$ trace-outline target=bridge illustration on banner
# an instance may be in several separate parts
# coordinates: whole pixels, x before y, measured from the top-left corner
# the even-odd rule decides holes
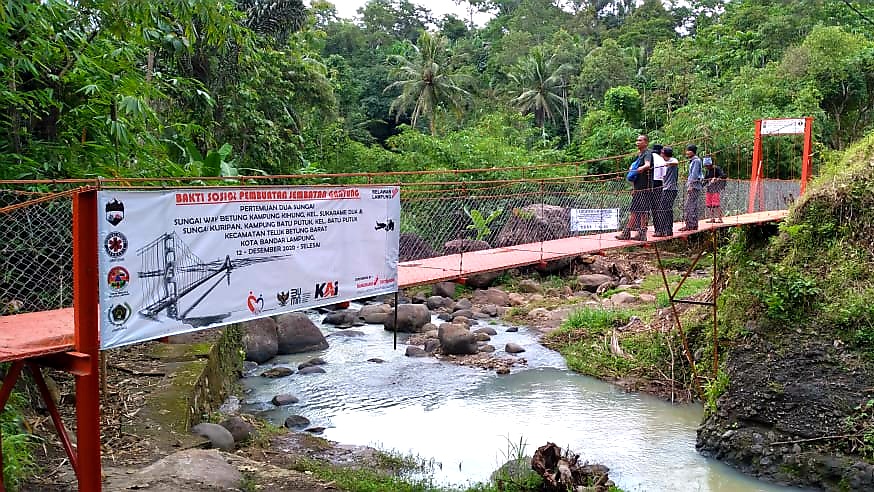
[[[142,316],[156,320],[162,311],[166,311],[166,315],[172,319],[198,325],[214,323],[228,317],[231,313],[223,313],[188,319],[188,314],[199,305],[224,281],[231,286],[231,271],[256,264],[278,261],[289,258],[288,254],[253,258],[231,259],[230,255],[211,261],[204,261],[191,251],[190,247],[174,232],[163,234],[136,251],[141,260],[141,269],[138,273],[138,277],[143,280],[144,307],[139,311]],[[187,296],[193,295],[197,290],[199,294],[183,311],[180,307],[180,301]],[[197,289],[211,282],[205,289]]]

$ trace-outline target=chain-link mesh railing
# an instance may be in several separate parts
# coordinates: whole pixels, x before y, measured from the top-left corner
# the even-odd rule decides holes
[[[424,182],[422,175],[417,175],[418,182],[400,182],[399,175],[274,177],[234,185],[247,187],[268,183],[273,186],[330,186],[338,183],[397,184],[401,186],[401,261],[424,259],[483,249],[515,247],[551,240],[586,234],[569,230],[570,214],[572,209],[618,209],[622,224],[628,219],[632,188],[622,174],[576,176],[569,172],[558,178],[531,178],[535,173],[528,171],[524,177],[502,170],[490,175],[482,171],[475,174],[453,173],[450,180]],[[33,192],[34,186],[0,182],[0,315],[55,309],[72,306],[72,194],[76,186],[100,184],[80,182],[55,185],[52,190]],[[761,185],[761,210],[785,210],[799,193],[799,181],[764,180]],[[728,224],[731,217],[746,213],[749,203],[750,181],[729,180],[722,194],[722,208]],[[189,187],[186,181],[168,180],[137,183],[137,189],[176,186]],[[673,222],[683,220],[683,184],[681,179],[679,196],[674,204]],[[113,183],[114,189],[129,183]]]

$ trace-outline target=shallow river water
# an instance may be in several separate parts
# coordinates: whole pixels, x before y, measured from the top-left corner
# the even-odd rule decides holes
[[[327,427],[322,437],[345,444],[371,445],[381,449],[411,453],[436,462],[435,477],[439,483],[457,485],[486,481],[491,473],[514,454],[521,440],[529,457],[536,448],[550,441],[581,454],[582,459],[607,465],[616,484],[627,491],[765,492],[795,490],[750,479],[715,461],[704,458],[695,451],[695,431],[703,416],[701,405],[674,405],[646,395],[627,393],[613,385],[569,371],[560,355],[539,345],[534,335],[522,327],[518,333],[505,333],[506,325],[490,325],[499,332],[490,343],[499,349],[495,354],[506,357],[502,349],[510,340],[523,346],[527,366],[514,367],[509,375],[499,376],[493,371],[463,367],[429,358],[405,358],[401,341],[393,351],[392,334],[377,324],[354,328],[365,335],[354,337],[330,336],[336,329],[324,325],[330,348],[325,351],[279,357],[252,372],[258,374],[270,366],[285,365],[296,369],[297,364],[317,356],[327,360],[326,374],[296,375],[278,379],[247,377],[241,382],[248,392],[244,409],[252,412],[265,411],[268,418],[281,425],[289,414],[304,415],[316,426]],[[278,409],[269,403],[274,394],[293,393],[301,402]],[[366,362],[373,357],[385,360],[385,364]],[[322,316],[313,313],[312,318],[318,325]]]

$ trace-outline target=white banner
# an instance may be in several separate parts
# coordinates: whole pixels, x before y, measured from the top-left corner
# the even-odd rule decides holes
[[[619,208],[613,208],[611,209],[571,209],[570,220],[570,230],[574,232],[609,230],[615,230],[619,228]]]
[[[775,135],[798,134],[804,134],[806,125],[806,118],[791,118],[789,119],[768,119],[762,120],[761,131],[761,135]]]
[[[181,190],[143,191],[104,190],[99,192],[99,220],[101,339],[102,349],[268,316],[396,291],[399,244],[400,199],[398,186],[333,188],[205,188]]]

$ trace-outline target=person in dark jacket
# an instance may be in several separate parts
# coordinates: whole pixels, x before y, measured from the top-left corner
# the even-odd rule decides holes
[[[648,149],[649,141],[647,135],[641,134],[636,138],[636,143],[639,153],[637,159],[638,166],[636,170],[636,176],[633,182],[633,188],[629,219],[621,233],[615,237],[620,240],[626,240],[647,241],[647,233],[648,216],[652,208],[653,182],[652,174],[653,164],[653,156],[652,151]],[[633,238],[630,233],[634,227],[639,232]]]
[[[719,166],[715,165],[711,156],[705,156],[703,163],[705,171],[704,177],[705,197],[705,207],[706,205],[705,218],[709,217],[708,223],[723,223],[723,212],[721,206],[721,192],[725,189],[727,181],[727,175]]]

